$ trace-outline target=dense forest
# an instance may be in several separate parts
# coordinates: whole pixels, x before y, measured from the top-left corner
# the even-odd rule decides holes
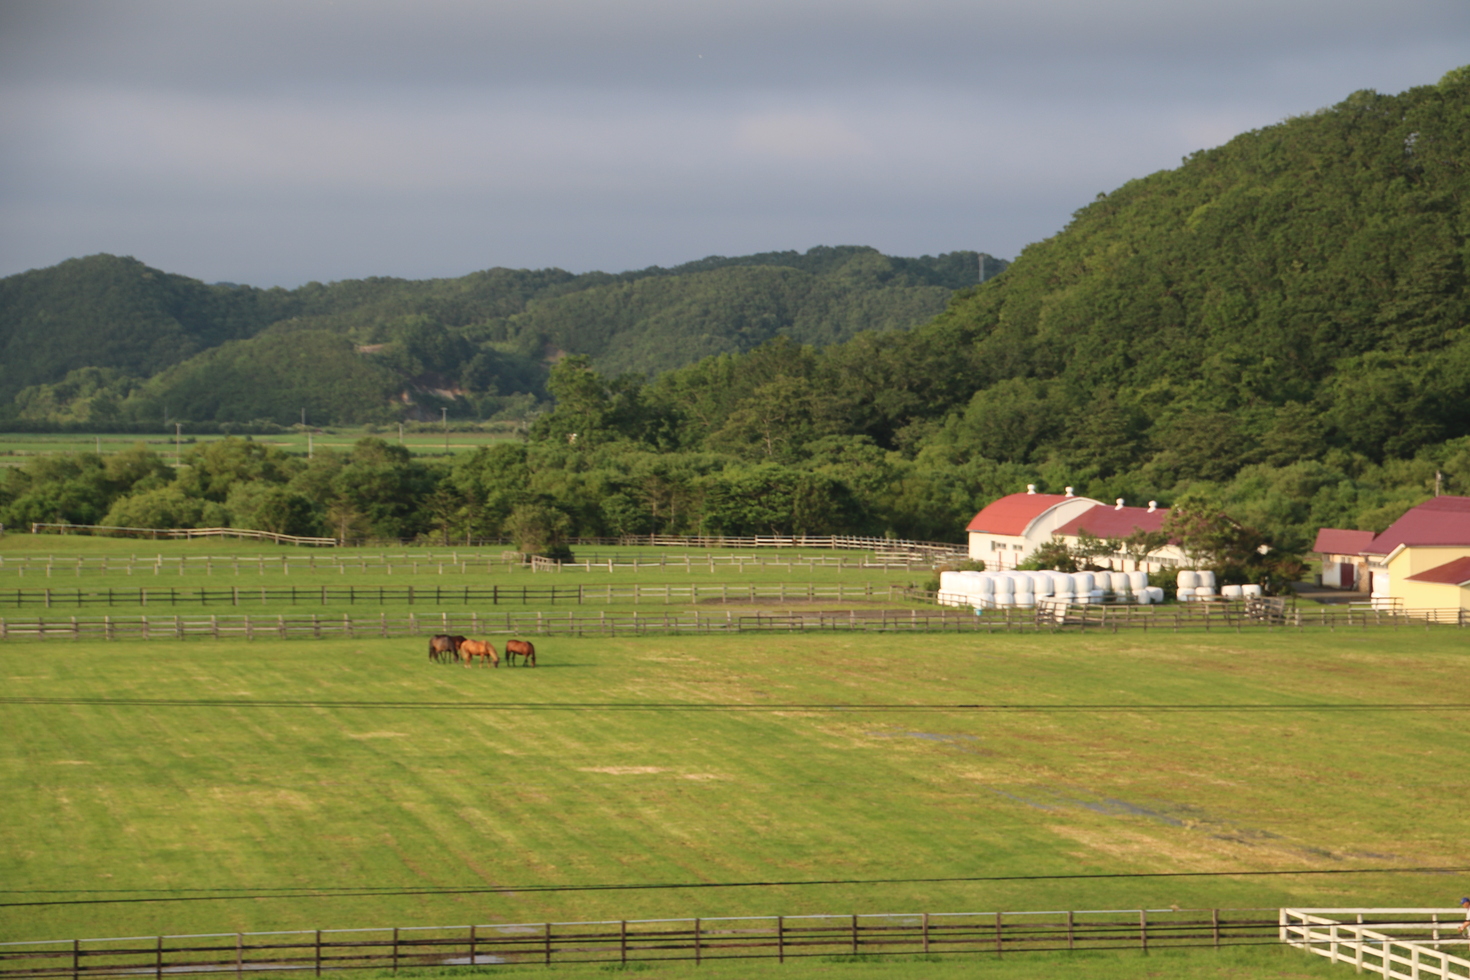
[[[414,418],[524,416],[545,400],[546,367],[564,354],[585,354],[602,371],[650,375],[716,354],[747,351],[778,336],[821,347],[864,332],[910,328],[942,311],[953,292],[1003,270],[1005,262],[970,251],[911,259],[886,256],[864,247],[822,247],[807,251],[709,258],[668,269],[657,267],[619,274],[494,269],[455,279],[414,281],[380,278],[308,285],[292,290],[205,283],[150,268],[133,259],[98,254],[0,280],[0,398],[9,404],[0,421],[116,426],[169,419],[197,423],[291,422],[304,407],[318,425]]]
[[[1243,135],[1089,202],[1058,235],[1028,247],[1001,276],[956,292],[943,312],[913,329],[865,330],[845,339],[819,316],[811,339],[780,331],[655,375],[623,371],[634,348],[616,339],[555,361],[545,381],[556,407],[538,416],[530,438],[447,463],[419,463],[372,439],[348,456],[295,461],[241,440],[196,451],[176,479],[149,456],[31,463],[0,489],[5,523],[51,517],[153,525],[197,521],[344,534],[506,534],[540,548],[573,536],[633,532],[860,532],[957,541],[968,518],[984,503],[1031,483],[1105,499],[1156,500],[1193,515],[1223,515],[1285,556],[1305,551],[1317,526],[1380,528],[1435,491],[1470,493],[1470,303],[1465,270],[1470,209],[1470,67],[1395,96],[1362,91],[1329,108]],[[513,322],[558,344],[556,329],[529,309],[461,335],[466,343],[516,344]],[[657,275],[563,295],[584,304],[654,302]],[[917,290],[926,275],[943,278],[944,262],[905,264],[869,253],[851,257]],[[302,338],[323,326],[303,313],[251,338],[220,345]],[[806,269],[757,262],[713,271],[768,275],[773,283]],[[360,344],[375,338],[331,327],[324,333]]]

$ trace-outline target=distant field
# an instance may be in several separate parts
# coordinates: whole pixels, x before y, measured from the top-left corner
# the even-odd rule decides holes
[[[0,433],[0,466],[18,466],[31,457],[76,452],[116,453],[141,443],[172,460],[176,446],[174,434]],[[518,426],[508,423],[504,427],[483,431],[449,432],[447,444],[444,432],[405,429],[401,441],[414,455],[429,456],[463,453],[480,447],[518,438]],[[401,442],[397,428],[379,427],[379,431],[370,434],[364,427],[334,427],[311,434],[297,432],[250,436],[254,441],[304,455],[311,449],[347,450],[358,440],[370,435],[395,444]],[[226,438],[221,435],[189,435],[186,426],[180,444],[185,453],[192,445]]]
[[[658,637],[540,642],[541,668],[487,670],[429,665],[419,641],[15,643],[0,645],[3,712],[0,936],[8,939],[303,928],[828,912],[1450,904],[1470,888],[1470,876],[1365,874],[1232,876],[1241,872],[1461,866],[1467,829],[1462,777],[1470,761],[1456,708],[1422,708],[1459,700],[1453,682],[1467,666],[1463,636],[1416,631],[1354,634],[1151,635]],[[270,889],[562,886],[889,878],[882,884],[348,897],[271,897]],[[916,878],[1043,876],[1211,871],[1222,876],[917,883]],[[13,902],[192,897],[242,893],[260,897],[210,901],[17,907]],[[831,964],[839,976],[864,976],[867,966]],[[1030,706],[981,711],[960,704]]]
[[[156,613],[244,613],[272,615],[319,611],[398,614],[488,606],[486,599],[470,600],[463,590],[499,589],[513,610],[536,609],[513,598],[518,587],[542,590],[553,585],[574,597],[540,605],[565,611],[582,589],[586,605],[609,610],[635,606],[630,596],[608,602],[605,589],[626,593],[633,585],[652,593],[669,586],[675,594],[668,601],[656,596],[642,601],[688,607],[690,585],[701,588],[700,605],[721,602],[722,591],[739,604],[750,585],[767,590],[779,585],[796,601],[805,601],[807,586],[830,592],[841,584],[848,600],[821,599],[823,605],[886,602],[890,586],[920,585],[934,573],[924,566],[869,567],[874,555],[866,552],[799,549],[747,549],[742,551],[608,546],[576,548],[576,557],[596,562],[591,569],[570,566],[558,571],[536,571],[501,557],[506,548],[411,547],[315,549],[224,539],[165,541],[68,535],[11,533],[0,538],[0,616],[37,615],[36,590],[53,590],[51,612],[84,615]],[[116,605],[98,603],[108,589],[117,592]],[[376,594],[379,587],[399,592],[382,603]],[[145,610],[138,603],[141,588],[153,593]],[[30,602],[18,606],[15,590],[28,590]],[[84,606],[67,597],[79,591],[90,597]],[[418,595],[411,605],[401,593],[411,585]],[[215,596],[205,607],[197,597],[200,589]],[[281,590],[299,589],[299,599],[284,599]],[[360,593],[351,603],[341,593],[350,587]],[[333,590],[333,596],[322,602],[322,588]]]

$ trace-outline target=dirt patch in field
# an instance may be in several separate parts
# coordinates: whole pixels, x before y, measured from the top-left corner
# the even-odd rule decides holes
[[[642,775],[662,773],[669,770],[660,767],[646,766],[610,766],[608,767],[581,767],[579,771],[613,775]]]

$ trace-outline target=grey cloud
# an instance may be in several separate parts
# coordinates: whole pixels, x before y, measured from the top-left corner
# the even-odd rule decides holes
[[[448,275],[493,264],[614,269],[810,244],[867,243],[903,255],[971,247],[1006,255],[1057,231],[1079,205],[1129,179],[1177,163],[1180,155],[1369,87],[1389,91],[1427,82],[1470,58],[1470,8],[1460,0],[1412,0],[1391,8],[1364,0],[1248,0],[1235,4],[1150,0],[1000,2],[828,0],[702,4],[663,2],[274,2],[0,0],[0,275],[94,251],[117,251],[199,277],[271,284],[375,274]]]

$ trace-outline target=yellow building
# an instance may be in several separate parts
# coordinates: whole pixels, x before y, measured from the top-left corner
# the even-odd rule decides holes
[[[1470,526],[1470,497],[1440,496],[1414,507],[1376,537],[1362,552],[1368,563],[1373,599],[1391,601],[1393,605],[1406,609],[1430,609],[1470,608]]]
[[[1449,608],[1470,609],[1470,556],[1465,556],[1425,571],[1405,577],[1401,582],[1400,591],[1405,609],[1422,608]]]

